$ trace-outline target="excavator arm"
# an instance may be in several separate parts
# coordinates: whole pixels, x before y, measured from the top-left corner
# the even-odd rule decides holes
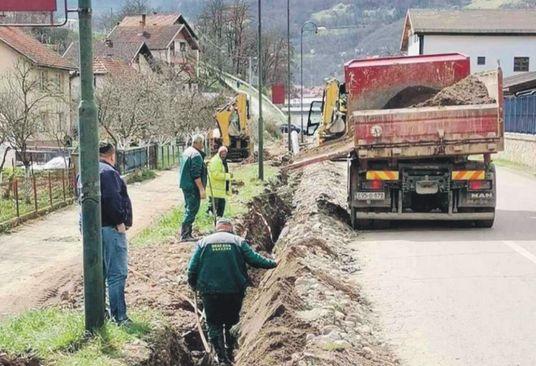
[[[322,102],[320,123],[311,121],[314,116],[314,110],[318,106],[313,101],[309,114],[308,127],[308,131],[315,131],[318,127],[318,143],[321,145],[327,141],[336,139],[343,136],[346,132],[346,97],[345,86],[335,79],[331,79],[326,82],[324,90]]]
[[[252,145],[250,141],[250,126],[249,103],[247,94],[240,92],[233,98],[233,100],[221,108],[217,110],[214,117],[217,123],[220,134],[221,142],[219,143],[229,148],[229,155],[232,160],[242,159],[248,157],[251,153],[252,149]]]

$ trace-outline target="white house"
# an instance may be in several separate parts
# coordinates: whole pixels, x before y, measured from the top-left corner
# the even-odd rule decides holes
[[[471,60],[471,72],[477,72],[496,68],[499,60],[505,76],[513,75],[521,72],[536,71],[536,10],[531,9],[515,10],[504,9],[496,10],[434,10],[410,9],[407,13],[401,43],[401,50],[409,55],[448,53],[457,52],[469,56]]]

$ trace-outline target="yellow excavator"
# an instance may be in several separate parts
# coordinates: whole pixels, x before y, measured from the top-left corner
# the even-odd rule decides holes
[[[240,161],[248,158],[252,155],[253,149],[253,144],[251,138],[251,120],[250,116],[248,95],[239,91],[236,96],[226,105],[218,109],[214,115],[218,128],[209,133],[209,140],[211,144],[211,149],[213,154],[217,152],[218,148],[222,145],[228,147],[228,160],[233,161]]]
[[[308,119],[306,134],[310,136],[317,135],[318,143],[320,145],[328,141],[336,139],[344,135],[347,131],[346,118],[347,108],[346,104],[347,98],[345,84],[341,84],[337,79],[331,79],[326,82],[324,90],[322,101],[313,101],[311,104]]]

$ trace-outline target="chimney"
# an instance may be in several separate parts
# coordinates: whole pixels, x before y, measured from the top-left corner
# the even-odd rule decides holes
[[[141,17],[141,21],[140,23],[142,27],[145,27],[146,25],[146,14],[142,14]]]

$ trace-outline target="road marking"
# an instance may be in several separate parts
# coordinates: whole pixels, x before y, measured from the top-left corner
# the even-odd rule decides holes
[[[503,241],[503,243],[511,248],[535,264],[536,264],[536,255],[535,255],[531,253],[521,246],[511,241]]]

